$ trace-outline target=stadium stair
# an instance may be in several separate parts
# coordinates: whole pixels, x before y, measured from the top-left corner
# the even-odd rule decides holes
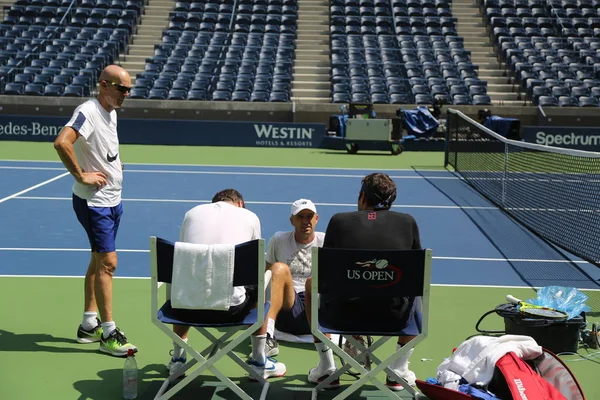
[[[127,69],[131,76],[132,83],[135,83],[136,74],[144,71],[145,64],[145,60],[152,57],[154,53],[154,46],[161,43],[163,31],[169,24],[169,14],[173,9],[175,5],[175,0],[148,0],[145,7],[145,11],[141,18],[137,28],[137,32],[133,35],[132,43],[129,47],[129,52],[125,57],[121,56],[121,60],[120,64],[123,68]]]
[[[296,57],[294,61],[292,88],[292,100],[298,102],[329,103],[331,99],[330,94],[330,61],[329,38],[329,0],[298,0],[298,20]]]
[[[504,72],[500,67],[492,44],[485,26],[483,17],[477,5],[471,0],[453,0],[452,7],[452,13],[457,19],[457,29],[459,36],[464,37],[464,48],[471,51],[473,63],[479,65],[479,78],[488,82],[487,89],[494,105],[521,106],[523,101],[517,99],[518,93],[512,90],[514,85],[507,83],[508,78],[504,76]]]

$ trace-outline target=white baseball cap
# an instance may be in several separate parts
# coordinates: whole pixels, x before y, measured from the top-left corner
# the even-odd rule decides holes
[[[291,213],[292,215],[296,215],[301,211],[307,209],[312,211],[316,214],[317,212],[315,204],[310,200],[306,199],[299,199],[292,203],[291,208]]]

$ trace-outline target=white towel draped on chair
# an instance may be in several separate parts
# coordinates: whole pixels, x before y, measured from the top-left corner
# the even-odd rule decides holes
[[[235,245],[204,245],[180,242],[176,242],[174,248],[172,284],[171,291],[171,303],[173,308],[227,311],[230,307],[234,290],[233,285],[234,259]]]

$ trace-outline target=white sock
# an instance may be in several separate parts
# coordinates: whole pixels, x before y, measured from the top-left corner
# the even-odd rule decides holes
[[[81,322],[82,327],[86,330],[90,330],[96,327],[97,325],[97,312],[84,312],[83,315],[82,324]]]
[[[112,331],[116,329],[116,325],[114,321],[107,321],[102,323],[101,325],[103,329],[103,338],[105,338],[105,339],[109,336]]]
[[[274,338],[275,322],[273,319],[269,318],[267,322],[267,334],[272,338]]]
[[[396,371],[407,371],[408,369],[408,361],[414,350],[414,348],[412,348],[403,356],[399,358],[393,363],[392,363],[390,367]],[[397,351],[398,351],[403,347],[401,344],[397,344]]]
[[[251,337],[252,343],[252,360],[262,365],[266,364],[266,356],[265,351],[266,339],[267,337],[265,333],[264,335],[257,335]]]
[[[318,352],[320,360],[319,365],[321,370],[326,370],[335,369],[335,364],[333,356],[333,351],[327,346],[323,342],[319,342],[314,344]]]
[[[174,359],[181,358],[186,358],[186,350],[181,347],[180,347],[178,343],[173,342],[174,347],[173,350],[172,358]],[[186,344],[188,341],[187,337],[186,339],[182,339]]]

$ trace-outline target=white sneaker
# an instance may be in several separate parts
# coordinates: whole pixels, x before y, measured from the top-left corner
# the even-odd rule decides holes
[[[255,371],[265,379],[272,377],[279,377],[284,376],[286,372],[286,365],[273,359],[267,356],[265,364],[261,364],[253,360],[252,359],[249,363]],[[257,380],[250,375],[248,380],[255,381]]]
[[[309,371],[308,377],[308,381],[311,383],[318,384],[322,382],[326,379],[336,371],[335,367],[328,369],[322,368],[320,363],[317,367],[313,368]],[[339,388],[340,384],[339,378],[329,383],[324,389],[332,389]]]
[[[411,387],[416,387],[416,376],[414,372],[408,369],[402,371],[394,370],[401,377],[406,380]],[[402,385],[396,381],[395,377],[391,377],[390,374],[387,374],[386,379],[386,386],[390,389],[394,391],[400,391],[404,389]]]
[[[167,367],[167,369],[169,372],[169,376],[175,375],[185,364],[186,363],[186,359],[184,358],[180,358],[174,359],[172,357]]]

